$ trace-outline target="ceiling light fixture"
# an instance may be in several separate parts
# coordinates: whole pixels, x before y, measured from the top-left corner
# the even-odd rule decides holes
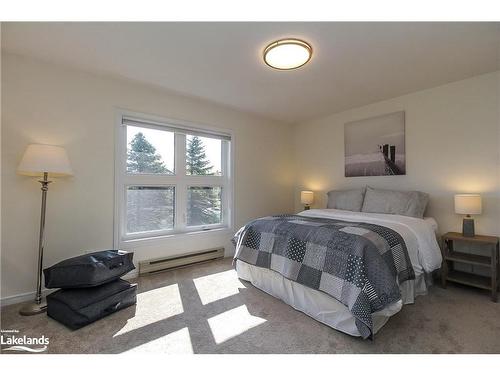
[[[264,50],[263,54],[264,62],[271,67],[280,70],[289,70],[298,68],[306,64],[312,58],[312,48],[309,44],[302,40],[289,38],[276,41],[268,45]]]

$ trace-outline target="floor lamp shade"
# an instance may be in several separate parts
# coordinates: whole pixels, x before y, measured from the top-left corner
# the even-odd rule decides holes
[[[22,175],[37,176],[47,173],[51,176],[56,177],[74,175],[70,165],[68,157],[64,148],[59,146],[36,144],[30,144],[27,148],[18,167],[17,172]]]
[[[42,176],[42,179],[38,181],[41,185],[42,197],[40,217],[37,276],[37,287],[34,302],[26,304],[19,311],[21,315],[33,315],[43,313],[46,309],[46,303],[42,297],[42,277],[44,244],[44,238],[46,207],[48,186],[52,182],[48,180],[49,175],[56,177],[68,176],[73,174],[65,149],[58,146],[35,144],[31,144],[27,148],[18,167],[18,173],[23,175],[34,176]]]

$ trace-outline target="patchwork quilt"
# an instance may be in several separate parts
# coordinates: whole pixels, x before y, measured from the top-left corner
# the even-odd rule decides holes
[[[346,306],[355,318],[357,328],[363,338],[373,338],[373,324],[371,314],[401,299],[399,284],[415,277],[404,239],[396,231],[380,225],[358,222],[348,222],[334,219],[316,218],[294,215],[282,215],[262,218],[252,221],[238,231],[233,239],[236,249],[235,259],[260,267],[272,270],[293,281],[328,294]]]

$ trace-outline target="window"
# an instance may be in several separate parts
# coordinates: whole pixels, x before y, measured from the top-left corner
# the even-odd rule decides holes
[[[128,186],[126,196],[126,220],[127,228],[126,233],[129,234],[174,229],[174,194],[175,188],[170,186],[166,187],[148,186]]]
[[[211,175],[220,176],[222,175],[221,160],[222,153],[221,140],[190,135],[186,135],[186,175]]]
[[[127,138],[127,172],[134,174],[165,174],[170,175],[174,174],[174,134],[173,132],[133,126],[126,126]]]
[[[198,226],[220,224],[222,221],[221,209],[222,199],[222,187],[196,187],[190,186],[188,189],[187,226]]]
[[[153,121],[121,115],[119,125],[115,178],[116,186],[116,199],[117,233],[120,241],[146,239],[174,234],[230,227],[231,198],[232,190],[230,178],[230,151],[231,139],[228,134],[194,127],[190,125],[180,125],[164,121]]]

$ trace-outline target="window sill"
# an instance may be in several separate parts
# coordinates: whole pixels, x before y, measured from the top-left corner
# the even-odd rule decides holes
[[[140,238],[124,240],[120,240],[120,248],[128,248],[138,246],[152,246],[167,241],[184,240],[195,237],[230,235],[234,234],[234,231],[232,227],[224,227],[218,228],[211,229],[177,233],[166,235],[154,237]]]

